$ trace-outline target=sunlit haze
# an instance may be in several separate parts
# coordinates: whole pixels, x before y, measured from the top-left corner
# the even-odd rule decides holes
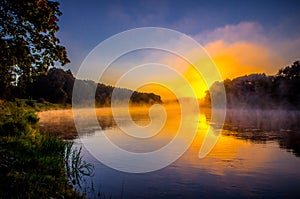
[[[216,1],[209,2],[189,1],[132,1],[128,2],[112,1],[88,1],[90,3],[65,1],[61,1],[61,7],[63,14],[60,20],[61,29],[59,35],[63,44],[67,47],[72,63],[67,66],[75,73],[84,59],[93,48],[104,40],[120,32],[139,27],[163,27],[176,30],[190,36],[203,46],[217,66],[223,79],[236,77],[253,73],[275,74],[279,68],[286,66],[299,58],[300,45],[299,20],[300,16],[297,1],[249,1],[245,2],[237,1],[222,2]],[[142,61],[154,62],[164,60],[163,62],[181,70],[191,83],[195,77],[195,73],[181,60],[168,54],[158,57],[154,53],[149,51],[140,57],[136,55],[130,58],[132,64]],[[196,88],[197,97],[203,97],[205,91],[209,86],[198,81],[191,84]],[[119,66],[117,70],[112,69],[110,79],[105,79],[104,83],[111,84],[125,66]],[[141,91],[160,93],[166,93],[165,89],[161,90],[157,87],[149,85],[141,88]],[[158,76],[163,75],[157,71],[153,71],[149,74]],[[171,94],[165,94],[165,99],[170,98]],[[179,41],[176,45],[185,45]]]

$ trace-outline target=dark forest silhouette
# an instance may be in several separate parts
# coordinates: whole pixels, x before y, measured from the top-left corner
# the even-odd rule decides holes
[[[62,70],[63,69],[51,68],[47,74],[43,74],[33,77],[32,83],[28,84],[23,92],[17,92],[20,98],[27,98],[38,99],[42,101],[48,101],[54,103],[58,103],[63,104],[68,103],[72,103],[72,94],[75,78],[70,70],[66,71]],[[77,80],[77,84],[81,87],[82,93],[77,99],[80,102],[84,103],[87,95],[95,95],[95,99],[96,105],[101,106],[109,106],[111,102],[111,98],[113,90],[116,89],[118,94],[116,97],[120,101],[124,100],[124,96],[127,96],[132,93],[131,100],[132,103],[141,104],[139,103],[146,104],[162,103],[161,97],[152,93],[146,93],[138,92],[123,88],[118,88],[100,83],[96,84],[94,81],[88,80]],[[91,88],[96,87],[96,93],[90,93]],[[15,89],[18,89],[17,85]]]
[[[222,82],[215,82],[210,88],[205,97],[205,101],[208,105],[210,102],[210,97],[213,96],[217,101],[220,94],[220,86],[224,83],[227,99],[227,108],[238,108],[261,109],[300,109],[300,61],[296,61],[290,66],[288,66],[279,70],[276,75],[269,76],[264,74],[254,74],[248,75],[241,77],[236,78],[232,80],[227,79]]]

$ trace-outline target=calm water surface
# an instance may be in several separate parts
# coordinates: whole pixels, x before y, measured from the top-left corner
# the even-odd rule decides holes
[[[209,124],[209,113],[198,115],[193,121],[198,127],[197,135],[189,149],[176,161],[167,167],[157,171],[143,174],[133,174],[121,172],[108,167],[98,161],[84,148],[82,152],[85,160],[95,165],[95,173],[93,177],[85,178],[87,190],[91,192],[88,197],[94,197],[94,193],[100,192],[113,198],[221,198],[300,198],[300,146],[299,113],[290,111],[231,111],[227,112],[226,124],[216,145],[210,153],[203,160],[197,157]],[[103,139],[104,134],[117,145],[129,151],[138,152],[144,152],[156,150],[168,143],[175,136],[180,120],[180,112],[172,109],[168,114],[168,119],[165,126],[158,135],[146,140],[141,139],[137,140],[124,135],[116,125],[109,109],[98,109],[97,113],[101,130],[88,125],[88,116],[86,116],[87,130],[85,134],[80,135],[81,139],[94,141]],[[56,130],[72,131],[72,115],[70,110],[63,111],[48,111],[40,114],[42,127]],[[146,111],[132,111],[132,118],[138,125],[146,125],[150,122]],[[78,138],[73,140],[79,147],[82,141]],[[128,125],[125,119],[120,125]],[[120,162],[121,166],[127,162]]]

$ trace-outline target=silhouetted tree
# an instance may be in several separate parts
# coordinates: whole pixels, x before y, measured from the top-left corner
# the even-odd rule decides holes
[[[56,68],[51,68],[47,74],[43,74],[33,77],[33,82],[30,84],[29,95],[36,99],[44,98],[47,101],[55,103],[72,103],[72,98],[73,86],[75,81],[75,77],[73,75],[70,70],[66,71]],[[92,81],[88,80],[77,80],[77,89],[80,89],[80,95],[75,98],[77,100],[76,103],[80,104],[89,103],[85,100],[95,97],[96,105],[101,106],[111,106],[111,101],[112,93],[116,91],[115,100],[122,102],[130,97],[130,101],[133,103],[145,103],[147,104],[162,103],[161,97],[152,93],[144,93],[138,92],[123,88],[118,88],[100,83],[96,83]],[[94,88],[96,88],[96,93],[93,93]]]
[[[300,62],[296,61],[290,66],[280,69],[275,76],[267,76],[264,74],[254,74],[246,76],[236,78],[232,80],[228,79],[222,82],[225,88],[227,99],[227,107],[232,108],[267,108],[276,109],[280,108],[291,109],[300,109],[300,94],[299,90],[300,86]],[[210,97],[218,98],[219,93],[220,95],[219,89],[221,82],[215,82],[210,88],[205,97],[206,104],[209,104],[210,100]]]
[[[0,3],[0,57],[1,55],[0,64],[0,97],[7,97],[13,84],[18,84],[19,88],[25,86],[32,81],[32,76],[37,74],[46,72],[50,66],[54,66],[54,62],[58,61],[63,65],[68,63],[69,61],[67,57],[65,47],[59,45],[60,41],[54,34],[59,30],[58,23],[58,17],[62,14],[59,9],[59,3],[54,1],[46,0],[1,0]]]
[[[277,77],[279,77],[287,79],[299,79],[300,77],[300,61],[296,61],[290,66],[288,66],[279,70],[276,76]]]
[[[61,69],[51,68],[47,74],[43,74],[33,77],[33,82],[30,87],[29,95],[36,99],[41,98],[43,98],[48,101],[56,103],[71,103],[72,92],[73,86],[75,79],[72,74],[71,71],[65,71]]]

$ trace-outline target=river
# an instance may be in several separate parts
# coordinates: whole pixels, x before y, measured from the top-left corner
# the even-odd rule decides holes
[[[210,126],[210,111],[205,111],[191,119],[189,125],[195,125],[197,129],[194,140],[188,149],[181,157],[171,164],[159,170],[145,173],[128,173],[112,169],[99,161],[89,153],[90,148],[86,149],[82,143],[99,141],[99,145],[95,144],[93,150],[100,148],[101,140],[106,136],[114,143],[125,150],[137,153],[143,153],[157,150],[169,143],[175,137],[180,124],[180,117],[181,113],[175,110],[168,112],[165,124],[158,134],[148,139],[133,139],[128,136],[124,136],[119,127],[128,125],[129,121],[123,120],[116,125],[109,107],[96,110],[100,129],[88,125],[89,117],[86,115],[87,129],[86,133],[81,133],[77,138],[71,110],[53,110],[39,113],[41,130],[54,134],[66,139],[71,139],[75,142],[75,146],[83,146],[82,154],[84,159],[94,165],[95,171],[93,177],[85,177],[83,181],[83,192],[87,192],[87,196],[93,198],[99,193],[106,197],[130,199],[135,198],[170,198],[174,199],[179,198],[300,198],[300,185],[300,113],[295,111],[282,111],[232,110],[227,111],[226,122],[216,144],[210,153],[205,158],[199,158],[199,151],[207,134],[207,130]],[[137,125],[146,126],[150,120],[147,110],[136,109],[131,112],[132,119]],[[122,157],[115,155],[113,160],[119,162],[119,167],[128,166],[128,162],[124,161]]]

